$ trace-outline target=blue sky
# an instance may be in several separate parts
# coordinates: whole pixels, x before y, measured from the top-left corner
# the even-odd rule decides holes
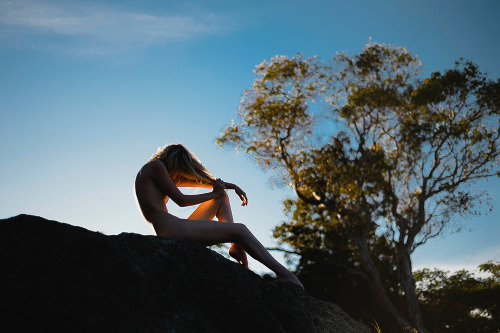
[[[500,77],[500,24],[498,18],[500,2],[492,0],[472,1],[212,1],[48,1],[0,0],[0,218],[24,213],[33,214],[112,234],[123,232],[151,233],[138,212],[133,193],[133,182],[137,172],[160,145],[181,142],[195,152],[210,171],[220,178],[239,184],[249,195],[249,206],[240,208],[236,195],[232,196],[235,220],[245,222],[266,246],[275,246],[269,230],[285,219],[281,207],[282,198],[293,194],[288,189],[271,189],[268,175],[259,170],[251,160],[228,149],[218,149],[213,140],[234,116],[242,91],[250,86],[254,78],[253,70],[259,63],[276,55],[294,55],[298,52],[326,59],[337,52],[358,53],[370,37],[377,42],[405,46],[419,56],[427,73],[452,67],[459,56],[474,61],[493,78]],[[493,211],[488,215],[455,221],[467,227],[465,232],[435,239],[417,250],[414,256],[414,268],[439,267],[445,269],[472,268],[489,259],[500,260],[500,227],[496,217],[500,212],[500,183],[497,178],[476,185],[491,192]],[[177,214],[187,216],[190,209],[170,207]],[[252,260],[251,267],[258,272],[266,270]]]

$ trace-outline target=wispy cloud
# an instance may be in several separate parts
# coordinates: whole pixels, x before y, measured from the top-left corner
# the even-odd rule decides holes
[[[426,268],[431,268],[429,269],[437,268],[441,270],[453,272],[460,270],[465,269],[474,273],[478,276],[488,276],[488,274],[480,272],[478,268],[479,265],[491,260],[500,261],[500,245],[494,245],[481,250],[475,253],[461,257],[439,261],[434,261],[430,260],[424,264],[416,265],[412,268],[415,270]]]
[[[66,51],[81,54],[112,54],[126,50],[187,40],[202,35],[214,34],[222,31],[225,19],[218,15],[207,13],[200,13],[185,15],[156,15],[139,12],[126,12],[115,8],[96,5],[76,6],[70,2],[65,5],[57,5],[46,2],[19,0],[0,0],[0,26],[2,38],[18,38],[24,36],[42,37],[47,36],[64,37],[58,41]]]

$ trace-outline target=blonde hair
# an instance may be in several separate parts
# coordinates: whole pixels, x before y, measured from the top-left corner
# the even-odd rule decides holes
[[[173,144],[158,148],[158,150],[151,158],[148,162],[155,160],[160,160],[165,166],[172,180],[176,183],[182,178],[184,178],[195,181],[201,184],[212,184],[215,182],[215,178],[201,163],[197,157],[184,146],[181,144]]]

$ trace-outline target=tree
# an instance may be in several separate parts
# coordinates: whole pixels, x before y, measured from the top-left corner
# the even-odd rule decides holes
[[[369,278],[371,288],[379,303],[401,327],[412,327],[421,332],[425,332],[412,273],[411,253],[417,248],[452,224],[453,216],[477,214],[477,206],[487,195],[469,188],[475,181],[499,174],[499,131],[500,81],[491,81],[471,62],[458,61],[453,69],[433,73],[425,79],[419,59],[404,48],[369,42],[360,53],[350,57],[347,53],[338,54],[325,63],[316,58],[305,59],[301,54],[293,57],[276,57],[257,66],[257,76],[252,87],[244,92],[237,117],[216,140],[220,146],[231,145],[254,157],[261,168],[276,171],[284,185],[292,186],[297,197],[286,201],[291,220],[277,227],[274,235],[297,252],[316,247],[322,242],[326,233],[339,226],[349,238],[358,257],[357,270]],[[391,299],[370,247],[375,240],[388,243],[392,249],[407,314],[401,312]],[[289,238],[297,229],[304,234],[318,232],[315,242],[307,243],[308,235]]]
[[[370,327],[376,323],[380,328],[382,332],[400,332],[384,309],[379,306],[370,287],[370,280],[366,273],[359,270],[359,256],[353,243],[340,225],[336,224],[330,227],[327,232],[296,227],[288,232],[285,241],[282,237],[281,241],[295,242],[294,248],[300,255],[295,272],[308,292],[314,296],[321,299],[334,302],[353,318],[364,323]],[[369,240],[370,252],[383,279],[384,288],[387,292],[391,302],[400,308],[402,304],[401,289],[395,264],[393,247],[382,237],[375,236]],[[325,223],[316,223],[317,226]],[[300,250],[296,249],[300,246]],[[295,254],[292,258],[296,258]]]
[[[422,308],[423,316],[427,325],[432,332],[441,333],[449,332],[476,333],[498,332],[500,328],[500,264],[489,261],[479,266],[481,271],[490,273],[490,277],[478,278],[464,269],[453,274],[439,270],[433,270],[425,269],[414,273],[417,284],[417,292]]]

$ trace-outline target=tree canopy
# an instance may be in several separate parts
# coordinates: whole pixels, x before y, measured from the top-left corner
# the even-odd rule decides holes
[[[290,220],[275,228],[274,236],[300,254],[316,248],[334,252],[331,234],[344,233],[356,255],[352,267],[369,279],[371,288],[379,303],[401,327],[412,327],[423,333],[425,329],[419,306],[412,274],[411,255],[415,249],[450,226],[456,216],[477,214],[479,205],[488,195],[469,186],[478,180],[499,175],[500,80],[492,81],[471,62],[458,60],[453,68],[426,76],[417,57],[403,47],[369,42],[358,55],[338,54],[325,62],[315,58],[277,56],[258,65],[253,86],[244,92],[237,117],[216,140],[220,146],[230,145],[251,155],[263,169],[270,169],[279,174],[282,184],[293,187],[297,197],[285,199],[285,208]],[[405,300],[404,312],[393,301],[377,264],[380,256],[375,249],[377,243],[385,243],[397,271],[401,294]]]

